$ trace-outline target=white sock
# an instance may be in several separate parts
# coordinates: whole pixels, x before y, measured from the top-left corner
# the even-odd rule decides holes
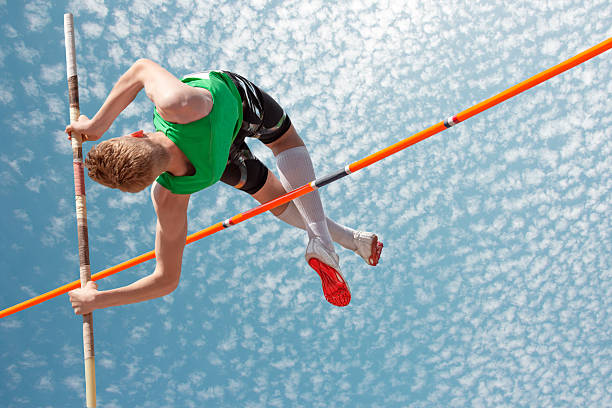
[[[315,175],[312,163],[308,152],[305,146],[300,146],[283,151],[276,156],[277,165],[280,175],[280,181],[287,191],[300,187],[314,180]],[[318,191],[314,191],[305,195],[295,199],[294,202],[305,223],[306,229],[310,237],[315,236],[319,237],[327,248],[333,251],[332,240],[327,226],[326,219]]]
[[[353,238],[355,230],[337,223],[326,217],[326,221],[332,240],[345,248],[354,251],[358,249]],[[289,204],[284,211],[284,212],[276,216],[278,218],[288,224],[306,231],[305,224],[297,208],[293,202],[289,202]]]

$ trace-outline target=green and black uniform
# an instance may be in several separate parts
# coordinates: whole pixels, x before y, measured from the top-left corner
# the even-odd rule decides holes
[[[257,138],[266,144],[274,142],[288,130],[292,122],[277,102],[252,83],[239,75],[224,71],[209,71],[185,76],[181,81],[191,86],[201,87],[210,91],[213,98],[213,108],[206,117],[187,124],[176,124],[164,120],[155,109],[154,114],[154,123],[156,130],[162,132],[179,147],[195,168],[195,175],[178,177],[165,172],[157,178],[157,182],[175,194],[190,194],[206,188],[220,180],[225,183],[254,195],[266,182],[268,168],[253,155],[244,140],[247,137]]]

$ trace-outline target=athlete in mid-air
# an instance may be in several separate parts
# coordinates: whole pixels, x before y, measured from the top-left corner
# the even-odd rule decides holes
[[[143,88],[154,105],[154,124],[156,131],[151,133],[138,132],[104,141],[91,149],[85,161],[89,176],[103,185],[129,192],[138,192],[152,184],[151,197],[157,216],[155,250],[157,263],[153,273],[129,285],[99,292],[93,281],[83,288],[70,292],[70,301],[76,314],[86,314],[96,309],[144,301],[169,294],[178,286],[187,231],[187,209],[191,194],[206,188],[220,180],[249,194],[260,203],[267,202],[315,179],[313,167],[308,151],[289,118],[276,101],[252,83],[239,75],[224,71],[210,71],[186,75],[180,80],[152,60],[142,59],[135,62],[118,80],[100,109],[92,119],[83,116],[65,128],[68,135],[81,134],[83,141],[94,141],[100,139],[120,113],[129,105]],[[377,265],[383,245],[373,233],[352,230],[325,217],[319,193],[315,191],[271,210],[274,215],[289,224],[307,231],[309,239],[305,259],[321,278],[325,299],[337,306],[346,306],[351,298],[349,288],[341,273],[338,256],[334,250],[333,241],[357,253],[370,265]],[[280,179],[252,154],[245,142],[246,137],[257,138],[269,148],[275,156]]]

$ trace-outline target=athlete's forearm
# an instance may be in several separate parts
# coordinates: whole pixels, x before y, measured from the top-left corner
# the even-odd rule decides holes
[[[95,302],[95,309],[99,309],[103,308],[128,304],[136,303],[164,296],[172,292],[177,287],[176,283],[171,282],[154,273],[139,280],[129,285],[109,290],[97,292]]]
[[[144,86],[141,73],[142,69],[142,59],[134,63],[119,79],[112,89],[101,108],[92,119],[94,126],[102,131],[101,133],[105,133],[118,116],[135,98]]]

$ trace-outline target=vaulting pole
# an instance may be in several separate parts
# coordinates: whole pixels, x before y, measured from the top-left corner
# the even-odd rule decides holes
[[[80,263],[80,286],[84,287],[91,279],[87,221],[86,202],[81,135],[72,134],[71,139],[72,145],[74,178],[78,241],[78,247]],[[69,91],[70,119],[71,123],[76,122],[80,114],[74,33],[73,16],[70,12],[64,15],[64,26],[68,87]],[[96,407],[95,361],[93,331],[93,317],[91,313],[83,316],[83,333],[84,359],[86,386],[86,407],[91,408]]]
[[[443,131],[484,111],[590,59],[612,48],[612,37],[599,44],[567,60],[520,83],[492,97],[426,129],[373,154],[351,164],[339,171],[318,179],[273,200],[188,236],[186,242],[188,244],[237,224],[315,190],[341,178],[364,168],[423,140]],[[0,312],[0,318],[4,317],[78,288],[79,281],[75,281],[6,309]],[[93,281],[101,279],[149,260],[155,258],[155,252],[151,251],[97,273],[92,276]]]

